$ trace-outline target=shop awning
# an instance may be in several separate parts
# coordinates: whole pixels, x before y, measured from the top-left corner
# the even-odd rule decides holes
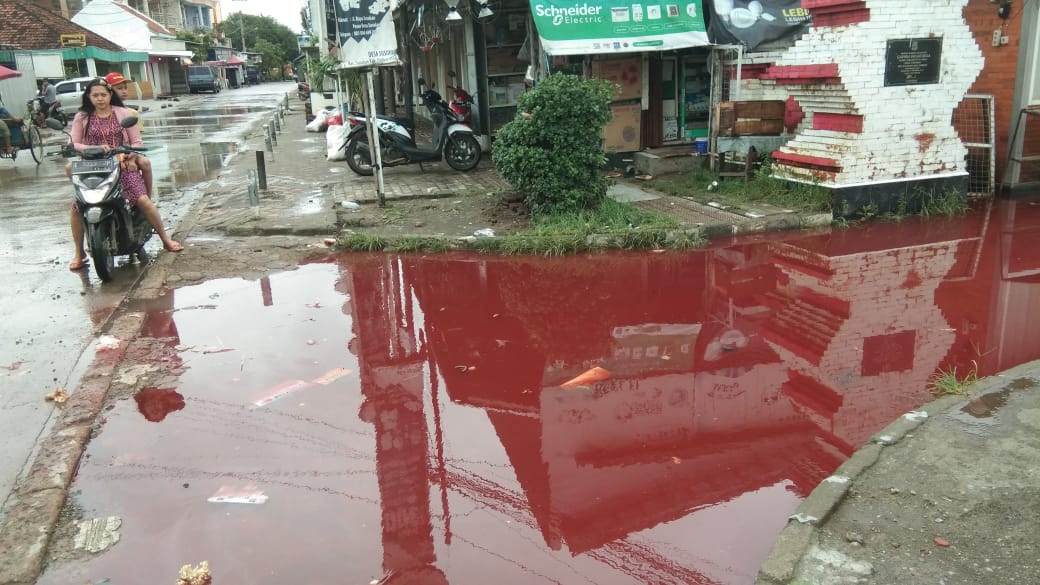
[[[670,50],[709,45],[701,4],[698,0],[683,0],[670,4],[633,4],[626,0],[531,0],[531,13],[545,52],[552,55],[623,53]]]
[[[192,57],[194,52],[186,50],[149,50],[147,55],[154,57]]]

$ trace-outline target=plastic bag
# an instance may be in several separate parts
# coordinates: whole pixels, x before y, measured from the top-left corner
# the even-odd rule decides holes
[[[343,126],[343,115],[338,112],[328,116],[327,123],[329,126],[338,125]]]
[[[345,149],[341,149],[349,132],[349,128],[342,125],[330,125],[326,133],[327,151],[327,160],[332,161],[339,161],[346,160]]]
[[[328,127],[327,119],[331,112],[323,109],[316,112],[313,120],[306,125],[306,131],[311,132],[322,132]]]

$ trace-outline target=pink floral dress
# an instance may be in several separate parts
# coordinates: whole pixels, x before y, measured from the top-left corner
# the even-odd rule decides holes
[[[114,112],[106,118],[100,118],[91,113],[87,120],[85,136],[85,143],[96,146],[107,145],[114,148],[120,145],[120,135],[123,130],[120,126]],[[121,176],[121,183],[123,195],[132,206],[136,205],[137,199],[147,191],[140,171],[130,171],[124,166]]]

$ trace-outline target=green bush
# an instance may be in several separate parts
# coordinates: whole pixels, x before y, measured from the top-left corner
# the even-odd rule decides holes
[[[521,114],[498,130],[493,149],[493,161],[498,172],[517,190],[525,193],[525,201],[534,213],[560,213],[595,208],[605,199],[609,180],[600,172],[607,161],[601,145],[603,127],[611,119],[610,102],[618,90],[610,82],[586,77],[554,73],[518,99],[517,109]]]

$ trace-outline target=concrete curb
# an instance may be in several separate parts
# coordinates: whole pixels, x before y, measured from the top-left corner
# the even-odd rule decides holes
[[[49,541],[65,503],[67,492],[92,432],[94,422],[108,394],[113,374],[118,366],[131,339],[139,332],[144,320],[141,313],[126,313],[113,318],[103,330],[121,340],[117,348],[98,351],[89,375],[84,377],[63,408],[63,412],[51,433],[44,439],[27,475],[19,483],[14,494],[15,502],[9,508],[0,530],[0,585],[26,585],[34,583],[43,566]]]
[[[953,395],[941,397],[915,410],[905,413],[876,434],[833,473],[816,487],[789,518],[769,555],[760,568],[754,585],[788,585],[794,577],[799,564],[815,541],[820,527],[840,504],[857,479],[877,463],[887,447],[897,444],[928,421],[952,409],[961,407],[979,396],[1000,389],[1008,380],[1036,367],[1034,363],[1027,363],[998,374],[979,380],[970,387],[967,395]]]
[[[130,341],[138,336],[144,324],[144,314],[139,312],[121,312],[117,310],[99,329],[99,333],[111,335],[121,340],[117,348],[98,350],[88,372],[72,392],[52,430],[43,440],[26,476],[18,483],[12,496],[14,500],[0,524],[0,585],[32,585],[43,569],[50,540],[65,504],[69,487],[74,478],[81,458],[92,435],[97,417],[108,397],[114,374],[122,361]],[[143,275],[128,289],[127,294],[145,298],[155,298],[159,294],[177,256],[165,251],[149,264]],[[201,207],[197,202],[185,215],[177,234],[189,233],[197,223]]]

